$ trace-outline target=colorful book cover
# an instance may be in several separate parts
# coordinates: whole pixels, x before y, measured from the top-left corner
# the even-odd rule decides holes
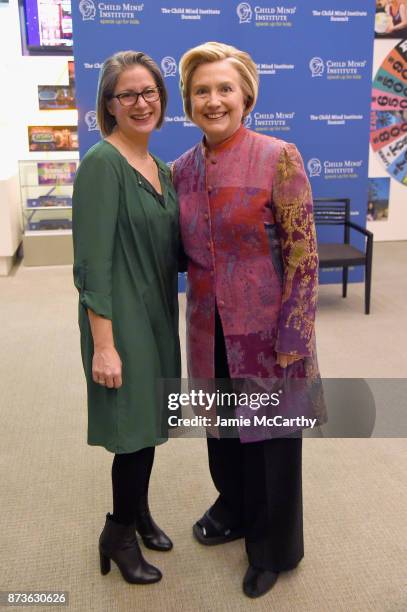
[[[78,151],[78,141],[77,126],[28,126],[29,151],[33,152],[40,151]]]
[[[37,162],[38,182],[39,185],[72,185],[74,181],[77,166],[75,162]]]

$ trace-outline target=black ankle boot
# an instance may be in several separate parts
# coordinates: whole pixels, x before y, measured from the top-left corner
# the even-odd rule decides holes
[[[157,582],[163,577],[160,570],[146,562],[142,555],[134,529],[134,525],[124,525],[114,522],[110,514],[107,514],[104,528],[99,539],[100,566],[102,575],[107,574],[111,568],[111,559],[116,563],[124,579],[128,582],[134,584],[147,584]]]
[[[256,598],[262,596],[273,588],[278,578],[278,573],[268,570],[257,568],[249,565],[243,580],[243,590],[246,595],[251,598]]]
[[[140,535],[146,547],[154,550],[163,551],[168,551],[172,549],[173,545],[171,541],[168,537],[157,525],[154,521],[150,513],[147,498],[147,496],[143,496],[140,500],[137,509],[135,524],[136,530]]]

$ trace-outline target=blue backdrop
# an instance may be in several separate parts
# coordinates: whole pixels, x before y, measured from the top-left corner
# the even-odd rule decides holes
[[[93,0],[72,0],[77,103],[79,114],[79,139],[81,156],[100,138],[95,119],[95,99],[99,69],[104,59],[117,51],[128,49],[141,50],[152,56],[162,68],[169,93],[169,103],[164,127],[152,137],[151,149],[165,161],[172,161],[201,138],[201,134],[184,116],[178,85],[178,62],[184,50],[209,40],[216,40],[234,45],[249,52],[258,66],[260,74],[260,94],[256,107],[247,119],[247,127],[295,143],[303,156],[315,197],[349,197],[354,221],[365,227],[368,186],[368,157],[375,0],[291,0],[248,2],[230,0],[148,1],[141,3],[117,2],[97,2]],[[339,272],[322,270],[321,282],[339,281]],[[350,280],[361,280],[361,269],[350,273]],[[364,239],[360,237],[355,243],[362,247]],[[329,236],[324,228],[324,239]]]

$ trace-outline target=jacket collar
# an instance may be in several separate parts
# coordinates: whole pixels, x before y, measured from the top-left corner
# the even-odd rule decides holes
[[[213,153],[219,154],[227,151],[237,146],[244,138],[247,132],[247,128],[242,124],[229,138],[216,145],[212,146],[209,148],[206,142],[205,135],[201,142],[201,149],[203,157],[206,157],[208,154]]]

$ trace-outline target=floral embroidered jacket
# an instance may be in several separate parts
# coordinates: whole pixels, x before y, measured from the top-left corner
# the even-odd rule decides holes
[[[300,155],[295,146],[278,139],[253,132],[242,126],[227,141],[209,151],[201,142],[181,156],[173,165],[174,183],[179,196],[181,233],[185,252],[188,258],[187,311],[187,355],[189,377],[206,379],[214,377],[214,323],[216,302],[222,323],[231,378],[311,377],[318,375],[315,351],[314,323],[317,294],[318,262],[311,190]],[[306,357],[292,365],[284,372],[276,362],[276,351]]]

